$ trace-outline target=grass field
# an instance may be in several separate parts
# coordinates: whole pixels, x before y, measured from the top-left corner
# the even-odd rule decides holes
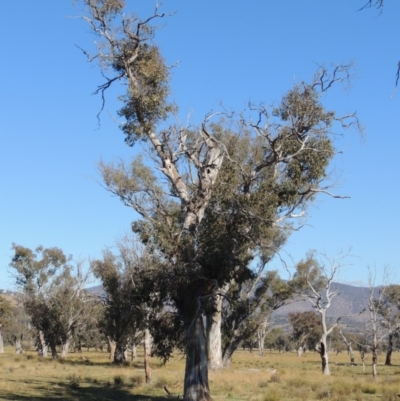
[[[210,372],[209,376],[212,395],[215,401],[230,400],[268,401],[341,400],[351,401],[374,400],[392,401],[400,399],[397,395],[400,391],[400,353],[394,353],[392,367],[378,366],[378,379],[374,381],[371,374],[371,367],[367,365],[364,373],[361,365],[352,367],[348,365],[348,358],[346,354],[331,355],[331,377],[324,377],[320,372],[320,363],[318,355],[309,353],[300,358],[293,353],[282,354],[268,352],[262,357],[257,356],[257,352],[239,351],[235,355],[230,368],[220,372]],[[107,353],[93,352],[78,354],[70,354],[66,360],[54,361],[50,358],[45,360],[38,358],[33,351],[20,356],[13,355],[13,349],[9,348],[0,357],[0,400],[34,401],[71,400],[104,401],[108,400],[157,401],[166,399],[165,386],[174,394],[182,394],[184,359],[178,354],[164,366],[157,360],[153,360],[153,378],[151,383],[145,384],[140,352],[137,361],[117,368],[109,363]],[[82,355],[89,360],[84,361]]]

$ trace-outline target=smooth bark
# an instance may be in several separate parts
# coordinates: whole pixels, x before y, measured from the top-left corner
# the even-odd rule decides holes
[[[144,358],[145,376],[145,380],[148,384],[151,380],[152,375],[151,364],[151,337],[149,329],[145,329],[144,334]]]
[[[219,289],[213,296],[212,301],[212,311],[207,317],[207,348],[208,368],[211,370],[219,370],[223,368],[221,331],[222,313],[222,306],[223,296]]]
[[[116,348],[116,342],[109,337],[108,338],[108,346],[110,354],[109,360],[114,361],[114,357]]]
[[[61,356],[62,358],[66,358],[68,354],[70,345],[70,341],[72,340],[68,339],[62,344]]]
[[[212,400],[209,387],[208,378],[208,368],[206,348],[206,340],[202,315],[196,317],[194,321],[187,331],[187,348],[185,374],[184,385],[184,401],[208,401]]]
[[[131,354],[131,359],[132,361],[136,360],[137,356],[137,349],[136,344],[133,343],[132,345]]]
[[[38,333],[38,337],[37,341],[38,347],[37,352],[38,350],[38,356],[42,357],[47,358],[48,354],[48,347],[45,341],[44,335],[43,331],[40,330]]]

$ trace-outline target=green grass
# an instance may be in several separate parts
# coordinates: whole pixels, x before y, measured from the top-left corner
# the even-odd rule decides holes
[[[235,354],[231,367],[222,371],[208,373],[209,377],[211,393],[215,401],[289,401],[344,400],[348,401],[395,400],[400,392],[400,352],[393,355],[393,366],[378,365],[378,378],[373,381],[370,367],[363,373],[361,365],[352,367],[348,365],[348,358],[346,354],[331,355],[331,377],[326,377],[321,374],[319,356],[313,353],[307,353],[299,359],[294,353],[281,354],[274,352],[259,358],[257,352],[239,351]],[[184,358],[177,354],[165,366],[159,360],[153,360],[153,375],[151,383],[146,384],[144,378],[143,364],[140,353],[136,362],[117,367],[110,364],[107,353],[93,352],[83,354],[89,361],[84,361],[81,354],[70,354],[66,360],[56,362],[51,359],[39,359],[33,351],[20,356],[14,356],[12,348],[7,348],[6,353],[0,355],[0,400],[35,401],[67,400],[86,401],[108,401],[117,399],[123,401],[157,401],[166,399],[164,385],[172,393],[178,395],[183,393]]]

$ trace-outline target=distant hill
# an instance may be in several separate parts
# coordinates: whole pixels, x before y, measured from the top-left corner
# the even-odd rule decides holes
[[[370,291],[368,287],[358,287],[340,283],[333,283],[331,287],[333,291],[338,291],[339,293],[332,301],[330,308],[327,311],[327,320],[332,323],[339,317],[347,315],[357,315],[341,320],[342,326],[346,327],[346,331],[357,332],[361,331],[364,327],[367,319],[367,314],[365,313],[358,315],[362,310],[366,308]],[[308,299],[299,299],[290,304],[284,306],[272,314],[272,322],[287,329],[289,324],[288,319],[288,314],[290,313],[310,311],[314,310]],[[378,295],[379,287],[374,288],[375,295]]]
[[[103,295],[104,293],[103,287],[100,285],[96,286],[86,288],[86,292],[87,290],[88,292],[98,296]]]

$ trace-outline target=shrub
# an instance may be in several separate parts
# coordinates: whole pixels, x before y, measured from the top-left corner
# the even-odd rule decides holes
[[[114,385],[117,386],[123,386],[125,383],[124,378],[120,375],[116,375],[116,377],[115,375],[113,379],[114,381]]]

